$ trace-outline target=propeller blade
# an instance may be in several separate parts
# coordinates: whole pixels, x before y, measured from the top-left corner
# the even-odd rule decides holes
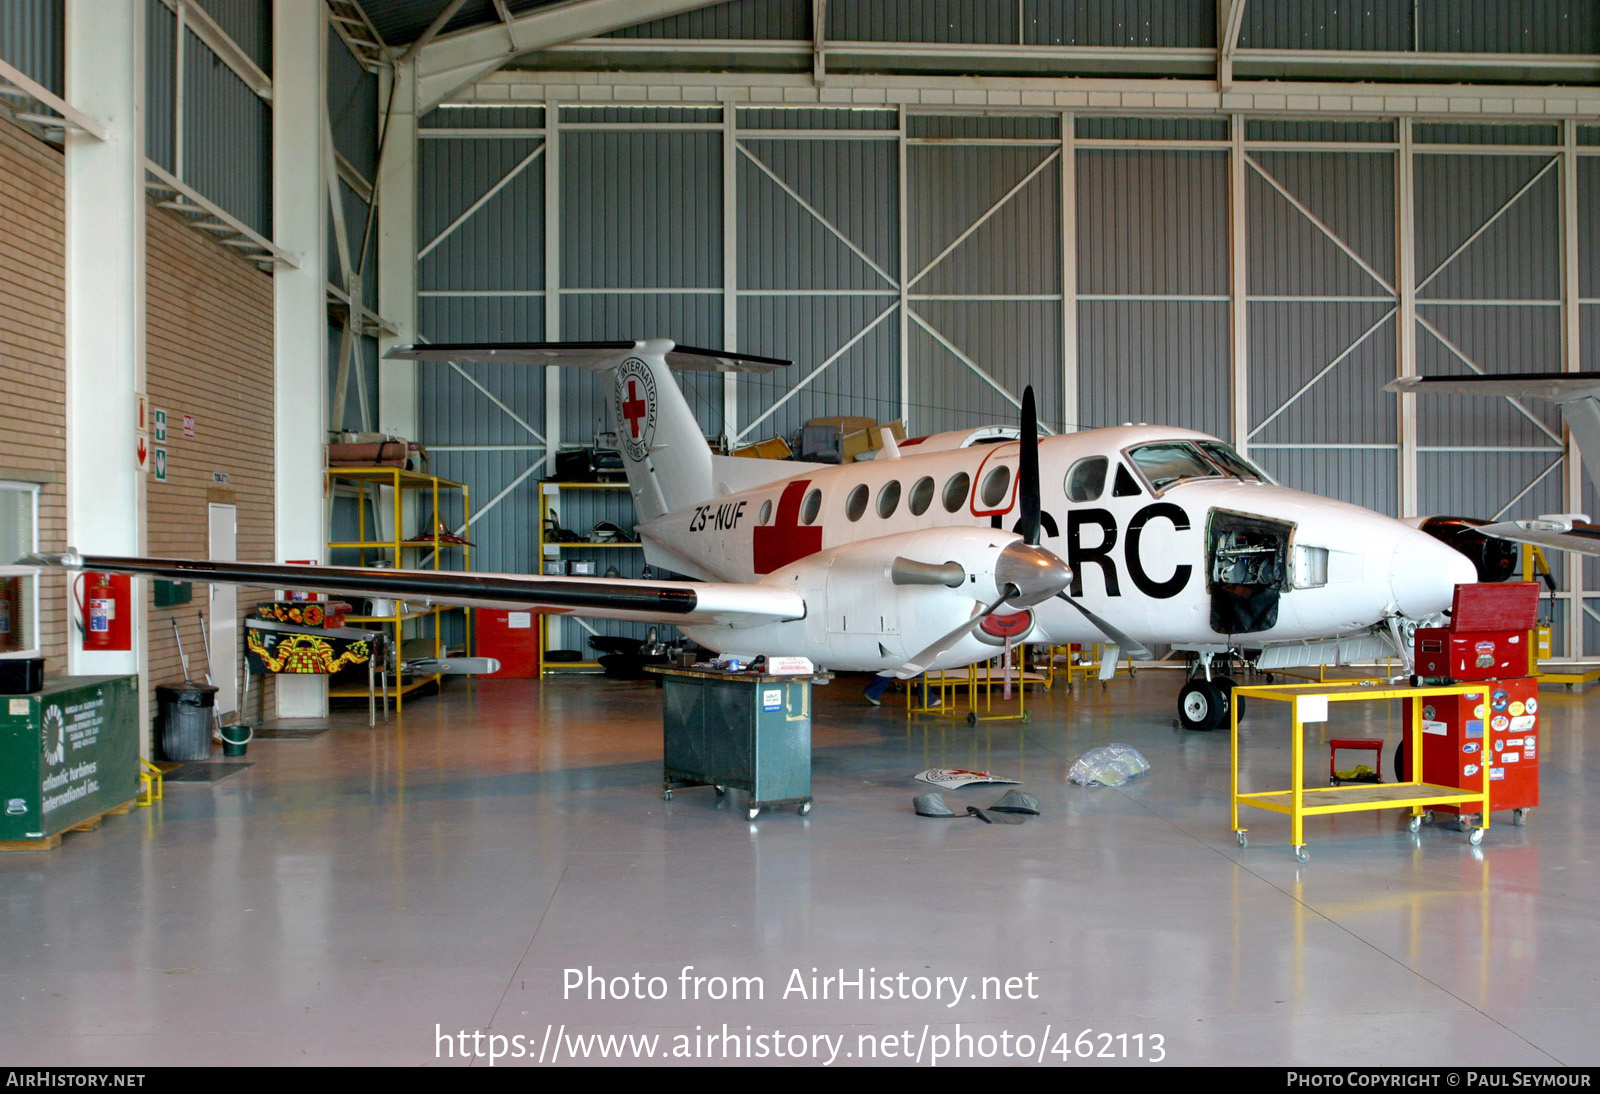
[[[1149,649],[1120,630],[1072,598],[1065,591],[1056,595],[1069,604],[1097,628],[1100,632],[1133,658],[1144,660],[1153,659],[1153,654]]]
[[[1014,588],[1008,587],[999,599],[919,652],[914,657],[891,674],[900,679],[910,679],[926,671],[927,667],[974,630],[990,615],[997,611],[1014,593]]]
[[[966,583],[967,575],[964,566],[952,561],[940,564],[922,562],[900,556],[891,561],[890,578],[892,584],[897,586],[916,585],[929,585],[959,588]]]
[[[1027,544],[1038,547],[1040,540],[1041,514],[1041,496],[1039,458],[1039,440],[1035,399],[1032,386],[1025,387],[1023,398],[1020,445],[1018,464],[1018,503],[1020,518],[1017,530]]]

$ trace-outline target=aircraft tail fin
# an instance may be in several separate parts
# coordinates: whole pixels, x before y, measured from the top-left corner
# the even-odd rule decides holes
[[[429,344],[397,347],[385,355],[391,358],[442,361],[470,361],[575,366],[610,375],[609,404],[639,524],[714,496],[712,455],[704,433],[671,373],[675,370],[763,372],[788,365],[787,361],[677,345],[669,339],[649,339],[640,341],[500,344]]]

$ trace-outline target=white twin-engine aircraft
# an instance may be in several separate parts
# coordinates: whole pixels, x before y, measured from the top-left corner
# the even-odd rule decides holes
[[[824,667],[909,676],[989,659],[1003,643],[1112,643],[1104,661],[1149,656],[1147,644],[1163,643],[1195,653],[1198,669],[1179,697],[1180,718],[1191,729],[1214,729],[1227,719],[1231,681],[1210,671],[1213,657],[1236,650],[1266,669],[1396,656],[1408,662],[1408,629],[1449,607],[1455,584],[1476,580],[1474,562],[1424,531],[1366,509],[1279,486],[1227,445],[1203,432],[1156,426],[1127,426],[1038,438],[1031,388],[1024,397],[1021,429],[988,427],[884,443],[871,461],[828,465],[713,455],[671,370],[765,371],[787,363],[651,340],[641,342],[402,347],[390,358],[576,365],[611,375],[611,404],[647,561],[690,577],[667,581],[299,566],[67,555],[33,560],[90,570],[394,597],[418,603],[518,609],[674,624],[698,643],[728,656],[801,655]]]

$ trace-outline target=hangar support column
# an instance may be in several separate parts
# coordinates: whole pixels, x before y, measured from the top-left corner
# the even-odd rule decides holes
[[[328,398],[326,182],[323,156],[326,92],[326,7],[320,3],[278,3],[273,5],[273,125],[272,148],[273,232],[275,244],[300,258],[299,268],[280,265],[274,274],[275,456],[275,559],[325,561],[327,534],[323,489]],[[317,717],[326,714],[326,677],[285,675],[276,681],[279,717]]]
[[[84,553],[135,555],[144,553],[144,477],[139,468],[135,394],[144,390],[145,303],[144,101],[145,0],[70,0],[65,9],[65,93],[72,105],[105,127],[105,140],[75,129],[66,130],[65,153],[67,540]],[[68,670],[75,675],[144,672],[143,597],[133,597],[133,650],[126,652],[84,651],[81,637],[69,640]]]
[[[417,363],[409,361],[383,361],[381,355],[395,345],[417,342],[417,118],[415,100],[415,61],[398,61],[392,71],[380,72],[380,80],[387,84],[380,101],[386,106],[377,179],[379,312],[397,327],[394,336],[379,335],[378,431],[418,439]]]

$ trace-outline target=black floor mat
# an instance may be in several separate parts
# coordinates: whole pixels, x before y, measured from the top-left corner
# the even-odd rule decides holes
[[[163,784],[179,783],[204,784],[215,783],[246,768],[253,766],[252,762],[236,761],[208,761],[182,763],[175,769],[166,773],[163,777]]]
[[[278,726],[265,725],[254,728],[252,740],[281,741],[294,741],[309,740],[327,732],[331,727],[326,725],[308,726],[299,725],[293,726]]]

